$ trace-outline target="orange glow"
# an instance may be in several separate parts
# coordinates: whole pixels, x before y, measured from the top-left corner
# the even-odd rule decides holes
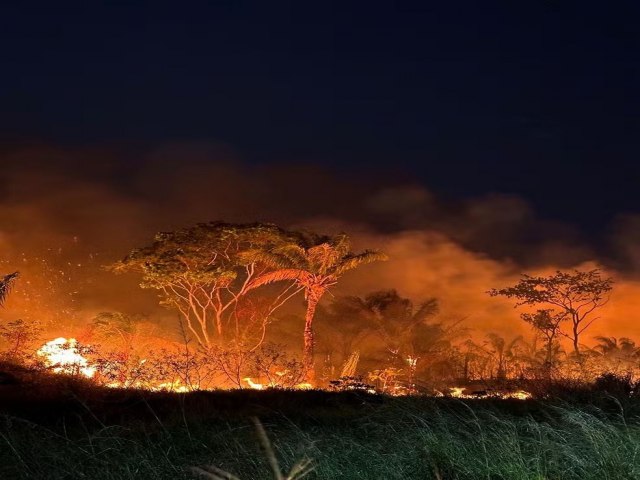
[[[88,378],[92,378],[96,372],[95,367],[90,366],[86,358],[79,353],[76,338],[68,338],[60,337],[46,343],[37,351],[37,355],[43,359],[47,366],[52,368],[55,373],[74,374],[80,374]]]
[[[523,390],[519,390],[511,392],[495,392],[491,391],[475,392],[466,393],[466,387],[449,387],[449,396],[456,398],[467,399],[478,399],[493,398],[506,399],[527,400],[532,398],[532,394]],[[435,396],[443,396],[439,391],[440,394]]]
[[[248,384],[251,389],[259,390],[263,390],[265,388],[263,384],[254,382],[253,381],[250,377],[245,377],[243,380]]]

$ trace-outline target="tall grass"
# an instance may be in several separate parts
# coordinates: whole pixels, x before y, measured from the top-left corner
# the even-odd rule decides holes
[[[183,399],[166,409],[160,408],[170,400],[139,399],[135,405],[150,411],[146,418],[122,416],[119,424],[107,421],[95,402],[49,422],[22,420],[7,412],[0,419],[0,479],[85,479],[98,480],[133,479],[194,479],[193,466],[216,465],[209,471],[223,479],[222,471],[244,480],[274,479],[274,459],[279,470],[288,472],[303,458],[313,459],[314,470],[304,478],[327,479],[548,479],[569,480],[640,479],[640,420],[634,416],[636,405],[622,407],[616,400],[596,407],[593,403],[469,401],[451,399],[395,398],[384,399],[311,392],[249,392],[230,395],[211,394],[193,405]],[[264,438],[257,434],[249,415],[260,415],[274,453],[265,455]]]

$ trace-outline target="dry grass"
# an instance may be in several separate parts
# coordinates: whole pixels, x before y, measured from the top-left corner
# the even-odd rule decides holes
[[[303,478],[313,470],[311,459],[303,459],[294,464],[288,474],[283,474],[270,440],[262,424],[257,417],[253,417],[253,421],[257,432],[258,438],[268,462],[274,480],[298,480]],[[240,480],[240,478],[222,469],[215,466],[199,466],[197,467],[191,467],[191,471],[195,474],[210,480]]]
[[[77,391],[68,399],[52,395],[8,398],[0,394],[0,480],[140,480],[194,480],[194,473],[205,479],[279,480],[381,480],[619,480],[640,478],[640,398],[602,396],[579,400],[509,401],[440,399],[419,397],[393,398],[346,393],[267,391],[218,392],[182,395],[161,395],[123,391],[91,392]],[[260,417],[262,424],[248,422],[249,417]]]

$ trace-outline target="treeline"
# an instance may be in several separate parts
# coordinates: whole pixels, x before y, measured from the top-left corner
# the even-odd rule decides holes
[[[613,282],[598,270],[561,272],[545,277],[524,276],[515,285],[489,290],[487,294],[513,299],[516,307],[522,308],[521,317],[532,329],[532,335],[506,338],[490,332],[480,339],[461,321],[442,321],[436,297],[415,302],[390,289],[357,296],[340,296],[336,286],[343,274],[366,264],[387,259],[383,253],[371,250],[353,252],[347,235],[322,235],[312,232],[287,230],[272,224],[236,224],[212,222],[157,235],[152,243],[133,250],[122,260],[108,267],[115,272],[135,272],[141,276],[141,287],[157,290],[162,304],[177,312],[181,342],[164,340],[143,318],[105,312],[89,322],[79,343],[70,347],[91,361],[98,381],[114,386],[137,387],[162,386],[186,388],[296,386],[311,384],[336,388],[372,388],[392,394],[430,391],[460,382],[503,382],[571,378],[589,381],[605,372],[632,376],[640,366],[640,350],[631,339],[598,337],[596,346],[584,346],[584,334],[597,318],[597,310],[608,301]],[[15,320],[1,326],[5,358],[47,367],[33,346],[42,341],[38,325]],[[18,275],[12,274],[0,281],[0,300],[6,296]],[[284,307],[304,299],[305,315],[297,316]],[[326,299],[332,289],[337,293]]]

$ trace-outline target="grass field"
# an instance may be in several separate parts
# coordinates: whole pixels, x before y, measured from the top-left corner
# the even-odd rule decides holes
[[[262,391],[207,392],[178,395],[89,389],[71,384],[64,388],[26,389],[22,387],[0,387],[0,479],[179,479],[198,478],[188,467],[212,464],[236,475],[243,480],[273,478],[251,417],[259,417],[272,441],[278,459],[285,470],[301,459],[312,459],[314,470],[306,478],[329,479],[629,479],[640,478],[640,401],[603,394],[582,396],[579,400],[510,401],[437,398],[389,398],[349,393]]]

